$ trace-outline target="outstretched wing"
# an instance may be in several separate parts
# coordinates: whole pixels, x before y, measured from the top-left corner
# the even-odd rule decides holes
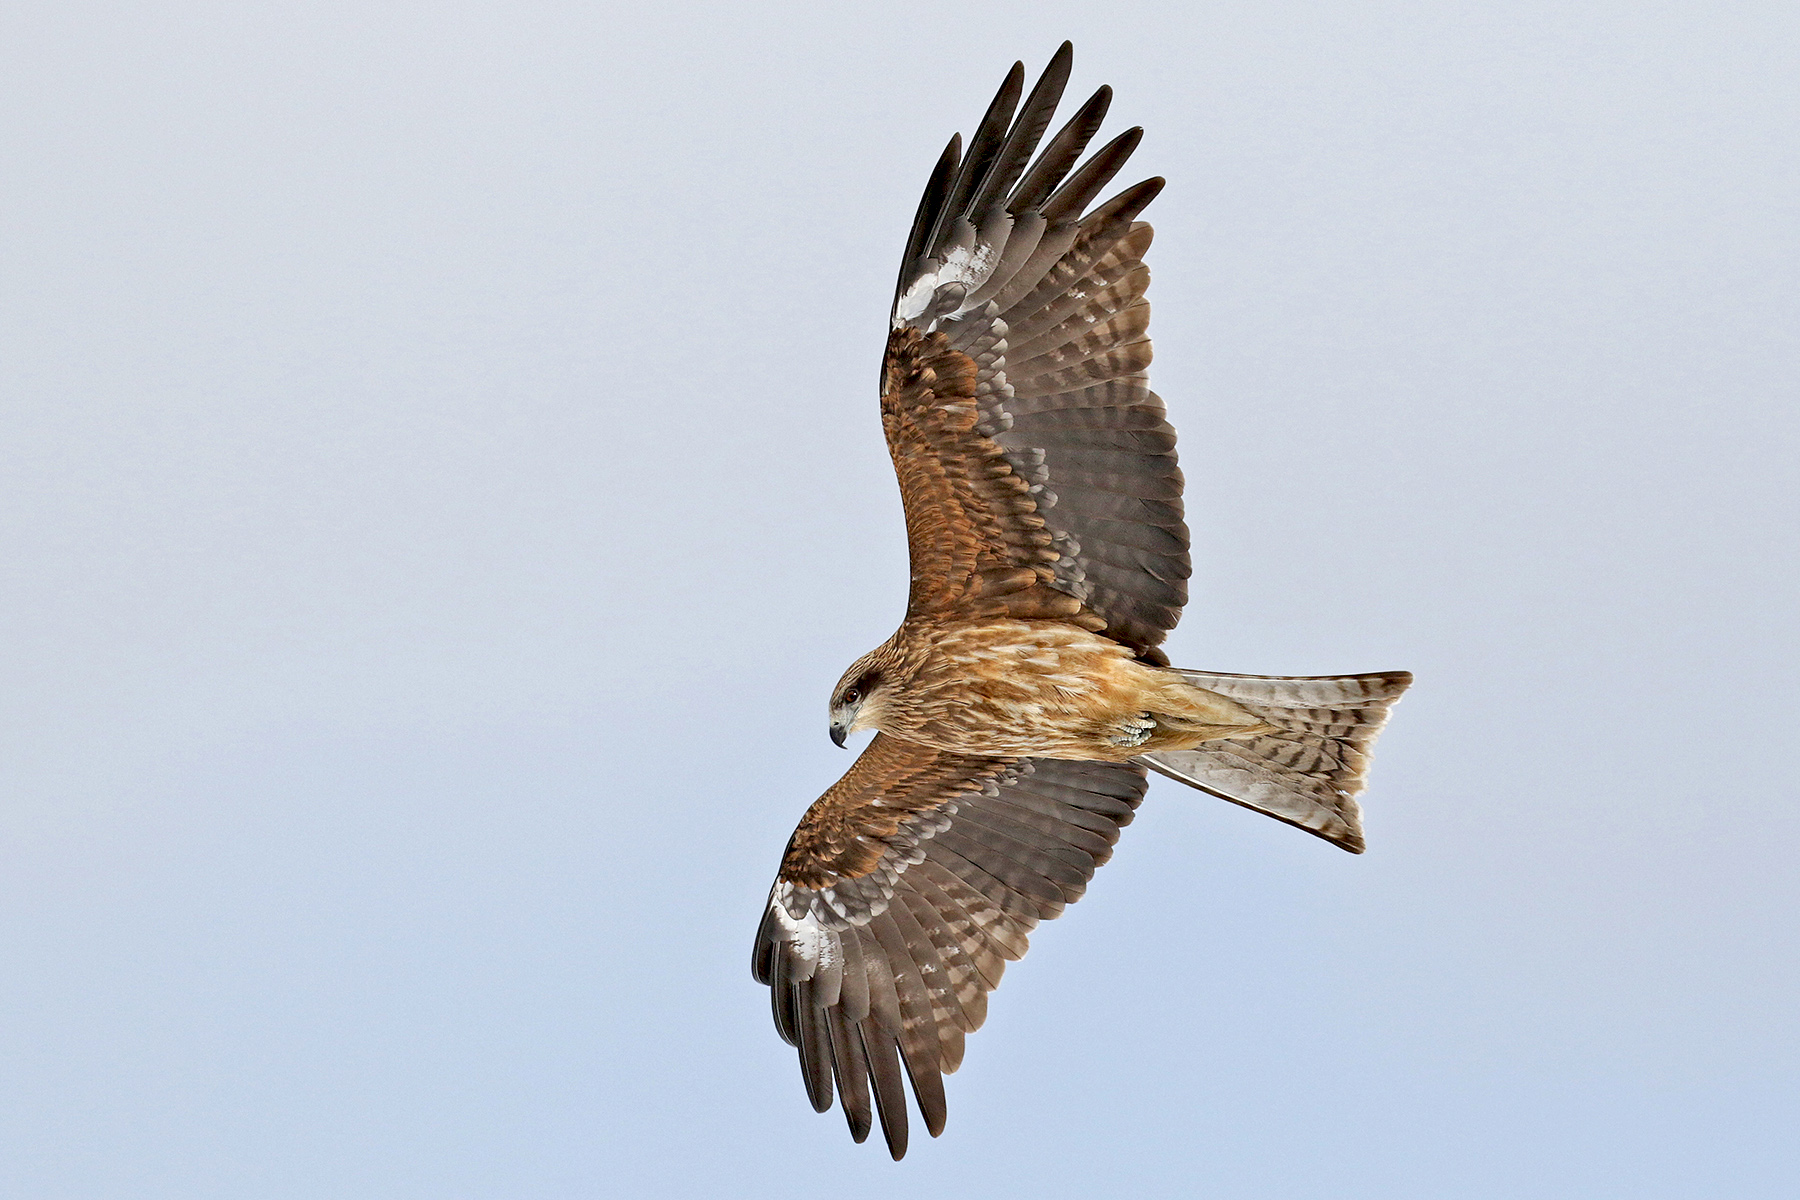
[[[942,1078],[961,1064],[964,1036],[984,1021],[987,993],[998,985],[1005,962],[1024,955],[1029,931],[1080,897],[1142,798],[1147,783],[1142,768],[1133,765],[957,756],[879,734],[843,778],[809,809],[790,842],[755,941],[752,974],[770,988],[775,1020],[783,1039],[796,1046],[809,1098],[820,1113],[830,1108],[836,1086],[855,1141],[863,1141],[871,1129],[871,1097],[893,1158],[905,1153],[908,1129],[903,1073],[933,1137],[942,1131],[946,1114]]]
[[[1083,215],[1137,145],[1142,130],[1129,129],[1071,172],[1104,117],[1111,91],[1102,87],[1032,161],[1068,78],[1072,51],[1066,42],[1020,107],[1024,67],[1016,63],[963,154],[954,137],[934,172],[910,234],[897,288],[883,375],[882,415],[905,506],[912,565],[911,615],[1056,617],[1081,621],[1160,663],[1158,647],[1185,604],[1190,564],[1172,430],[1160,399],[1148,389],[1148,271],[1142,261],[1152,230],[1134,219],[1162,188],[1161,178],[1134,185]]]

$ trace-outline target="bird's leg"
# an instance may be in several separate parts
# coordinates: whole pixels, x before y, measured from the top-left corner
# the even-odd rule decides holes
[[[1126,716],[1107,727],[1106,740],[1111,744],[1127,748],[1134,748],[1144,745],[1156,731],[1158,724],[1150,712],[1141,712]]]

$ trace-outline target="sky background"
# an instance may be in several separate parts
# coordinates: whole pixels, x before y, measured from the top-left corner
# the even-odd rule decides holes
[[[1796,564],[1800,447],[1800,11],[1776,2],[1007,4],[103,3],[23,1],[0,14],[0,1195],[38,1200],[531,1200],[611,1196],[1200,1196],[1225,1200],[1789,1198],[1800,1175]],[[904,535],[873,396],[887,300],[917,193],[949,132],[970,129],[1015,57],[1035,73],[1065,36],[1077,42],[1073,93],[1116,87],[1111,128],[1148,127],[1129,177],[1168,176],[1154,219],[1155,383],[1181,433],[1197,566],[1192,606],[1168,648],[1184,666],[1279,675],[1409,668],[1419,677],[1378,748],[1362,858],[1162,780],[1083,902],[1038,933],[949,1084],[950,1127],[898,1165],[810,1109],[747,958],[778,854],[801,811],[852,761],[826,739],[825,698],[844,665],[890,633],[905,597]]]

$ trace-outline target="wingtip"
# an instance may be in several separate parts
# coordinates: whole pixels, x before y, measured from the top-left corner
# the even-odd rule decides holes
[[[903,1159],[908,1149],[909,1132],[907,1123],[902,1113],[898,1119],[890,1121],[886,1113],[880,1112],[880,1122],[886,1146],[892,1160],[897,1162]]]

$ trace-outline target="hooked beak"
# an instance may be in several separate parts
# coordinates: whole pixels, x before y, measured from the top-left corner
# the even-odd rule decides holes
[[[844,725],[835,721],[830,724],[829,731],[831,739],[839,748],[845,748],[847,739],[847,732]]]

